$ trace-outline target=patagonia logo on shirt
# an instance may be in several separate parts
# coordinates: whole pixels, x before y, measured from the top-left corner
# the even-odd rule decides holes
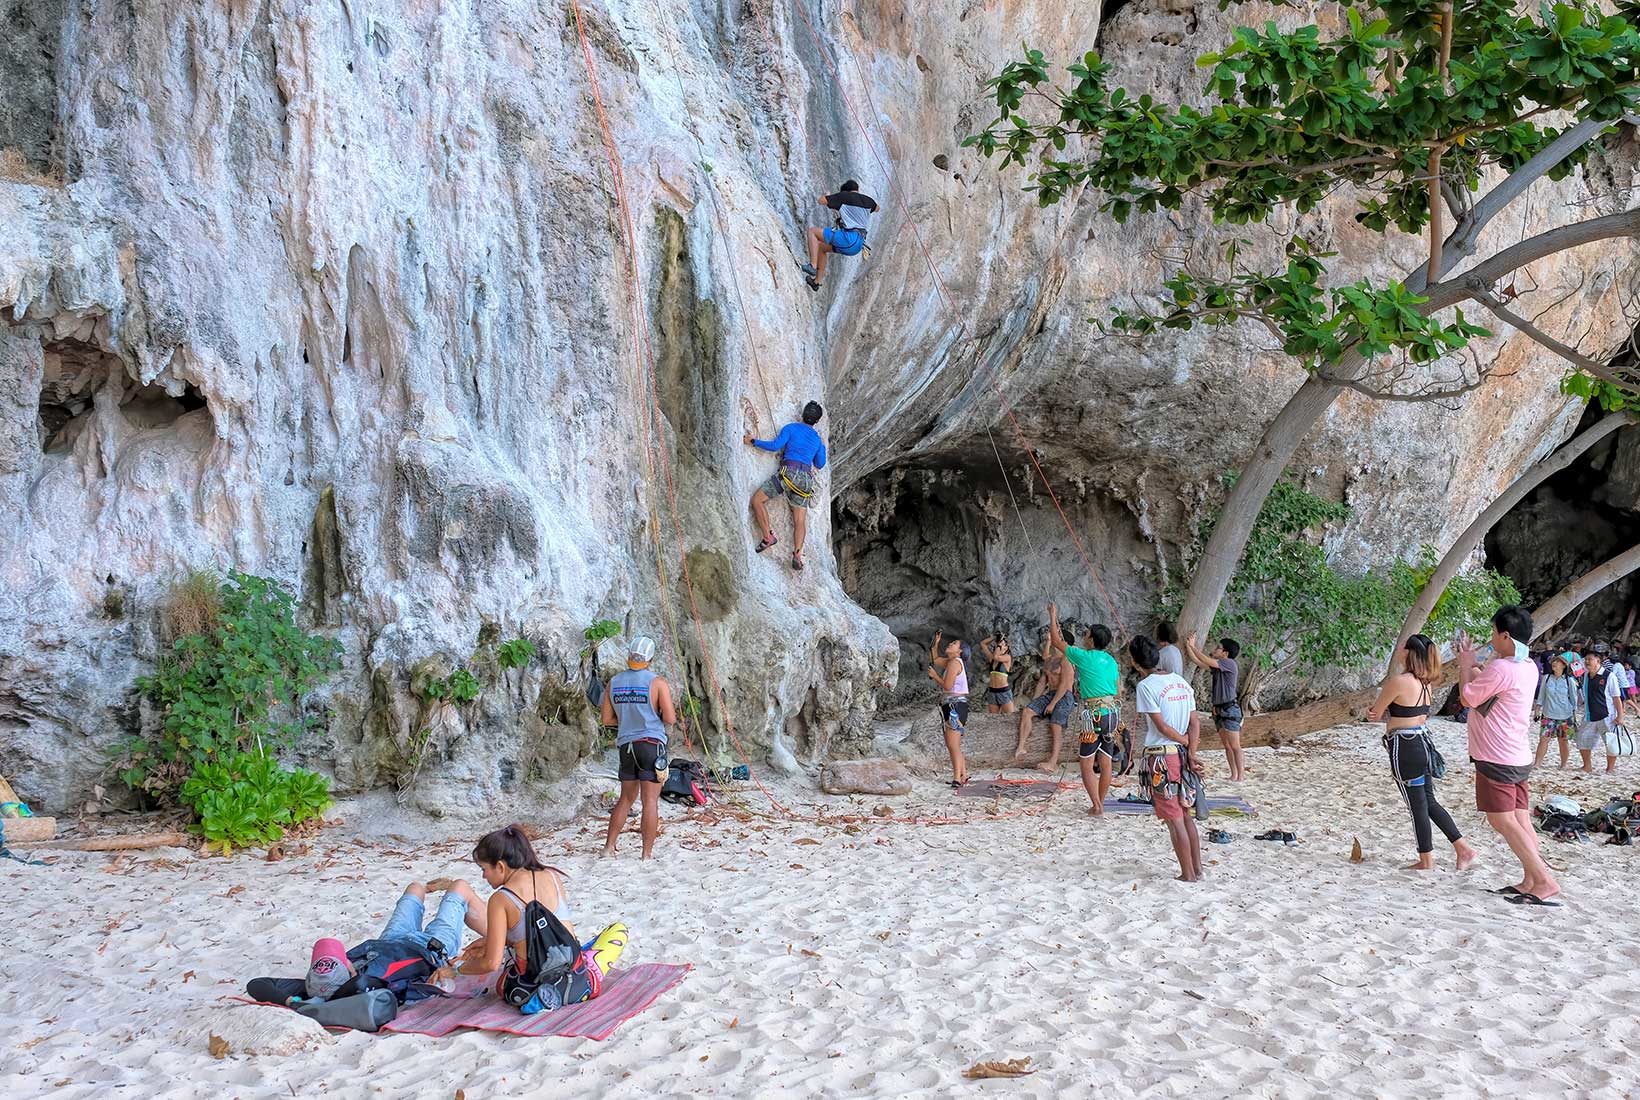
[[[612,701],[615,705],[626,704],[647,704],[649,700],[649,690],[647,685],[639,686],[620,686],[612,688],[610,693]]]

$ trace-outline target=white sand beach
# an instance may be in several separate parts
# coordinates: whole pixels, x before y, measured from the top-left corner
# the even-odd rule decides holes
[[[0,965],[0,1096],[18,1097],[559,1096],[1281,1096],[1623,1096],[1640,1089],[1632,983],[1640,953],[1628,932],[1639,848],[1546,843],[1565,885],[1565,908],[1531,910],[1483,892],[1514,880],[1509,853],[1475,813],[1461,727],[1439,724],[1438,737],[1453,769],[1440,794],[1484,856],[1478,869],[1458,875],[1444,846],[1432,875],[1400,870],[1413,856],[1410,825],[1370,727],[1342,727],[1293,749],[1249,751],[1250,779],[1233,789],[1259,807],[1256,820],[1216,818],[1236,839],[1206,849],[1207,881],[1180,885],[1162,825],[1147,816],[1090,819],[1079,787],[1044,805],[968,800],[924,780],[910,799],[829,799],[793,782],[776,790],[802,815],[864,813],[889,802],[901,813],[972,815],[973,824],[927,827],[868,819],[854,827],[721,812],[691,820],[671,806],[656,863],[596,859],[603,823],[590,817],[546,831],[537,848],[567,871],[581,931],[621,918],[634,929],[626,961],[692,962],[693,973],[608,1040],[310,1033],[304,1049],[287,1055],[208,1052],[208,1033],[232,1014],[289,1012],[234,1004],[249,976],[303,973],[309,944],[326,933],[354,942],[374,933],[405,880],[473,872],[465,861],[479,829],[426,821],[420,837],[383,838],[348,805],[307,854],[268,864],[254,852],[228,861],[169,849],[121,856],[61,854],[46,868],[0,860],[8,946]],[[1633,764],[1615,782],[1547,769],[1534,784],[1534,801],[1561,790],[1590,803],[1640,783]],[[1025,1079],[969,1082],[960,1073],[976,1061],[1024,1057],[1038,1069]],[[1272,826],[1298,834],[1295,848],[1251,839]],[[760,815],[768,804],[750,787],[738,797]],[[1367,861],[1349,863],[1352,838],[1360,837]]]

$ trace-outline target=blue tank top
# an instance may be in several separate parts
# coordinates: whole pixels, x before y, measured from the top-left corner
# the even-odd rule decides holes
[[[664,746],[667,741],[666,729],[650,700],[651,685],[658,676],[650,669],[628,669],[611,678],[608,689],[618,725],[617,747],[643,740],[657,741]]]

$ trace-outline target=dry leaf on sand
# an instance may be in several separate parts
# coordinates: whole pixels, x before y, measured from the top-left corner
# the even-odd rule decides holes
[[[817,845],[821,843],[818,839],[803,837],[793,841],[793,845]]]
[[[969,1079],[1015,1078],[1031,1074],[1036,1071],[1031,1065],[1031,1060],[1028,1056],[1023,1058],[1000,1061],[985,1061],[977,1063],[963,1071],[962,1077]]]
[[[229,1042],[225,1039],[211,1032],[208,1037],[208,1051],[213,1058],[218,1060],[226,1058],[231,1049]]]
[[[1364,855],[1362,847],[1358,837],[1354,839],[1350,858],[1350,862],[1356,864],[1364,862]]]

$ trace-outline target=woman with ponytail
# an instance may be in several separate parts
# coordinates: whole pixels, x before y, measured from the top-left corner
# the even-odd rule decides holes
[[[475,906],[469,908],[467,922],[481,937],[462,952],[461,969],[478,973],[490,973],[506,969],[523,973],[526,967],[524,913],[530,903],[538,901],[574,934],[563,871],[541,862],[521,825],[514,824],[484,835],[475,846],[473,857],[485,881],[493,890],[480,915]],[[625,948],[627,930],[624,924],[612,924],[583,949],[604,976]],[[523,1009],[528,1013],[559,1005],[532,1002]],[[599,982],[593,982],[583,996],[570,998],[573,1002],[595,995]],[[459,880],[446,886],[453,891],[467,885]],[[447,884],[436,882],[428,885],[436,889]]]
[[[1437,801],[1435,790],[1439,759],[1428,726],[1434,684],[1440,679],[1442,662],[1438,649],[1429,637],[1417,633],[1408,639],[1400,656],[1401,671],[1387,679],[1367,716],[1370,722],[1385,722],[1384,744],[1389,753],[1392,773],[1412,816],[1418,857],[1408,870],[1434,870],[1432,822],[1455,848],[1457,870],[1467,869],[1478,857],[1473,848],[1465,841],[1448,812]]]

